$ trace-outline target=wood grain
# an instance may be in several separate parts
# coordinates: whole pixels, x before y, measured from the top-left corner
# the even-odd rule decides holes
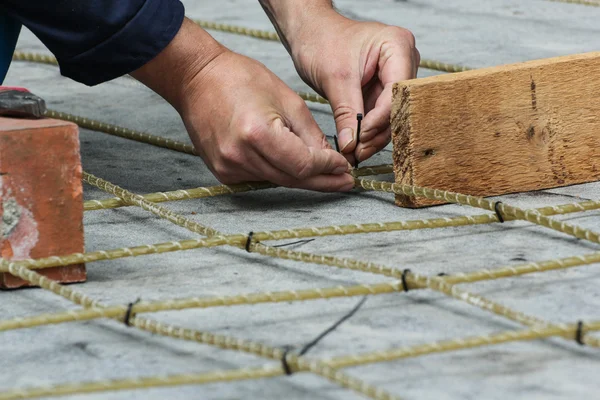
[[[529,62],[401,82],[395,85],[391,120],[394,149],[395,182],[461,192],[466,194],[487,196],[549,188],[600,180],[600,53],[596,52]],[[427,200],[397,196],[396,201],[399,206],[416,207],[437,204]]]

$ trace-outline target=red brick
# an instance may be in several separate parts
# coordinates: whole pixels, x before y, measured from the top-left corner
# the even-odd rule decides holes
[[[32,120],[24,119],[0,118],[0,222],[0,254],[2,258],[10,260],[45,257],[55,255],[65,255],[84,251],[83,220],[82,172],[79,149],[78,127],[72,123],[49,119]],[[60,282],[69,283],[86,281],[85,264],[39,270],[38,272]],[[28,286],[27,282],[8,274],[0,274],[0,289],[9,289]]]

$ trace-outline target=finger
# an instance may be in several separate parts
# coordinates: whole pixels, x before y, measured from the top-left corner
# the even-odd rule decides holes
[[[272,182],[281,186],[311,190],[326,192],[346,191],[351,190],[354,186],[354,179],[350,174],[346,173],[339,175],[321,175],[315,176],[302,180],[295,178],[272,165],[260,154],[253,152],[248,155],[248,161],[255,169],[254,173],[262,177],[260,180]]]
[[[302,181],[299,181],[297,186],[292,186],[298,188],[323,192],[333,192],[348,191],[354,188],[354,178],[349,173],[339,175],[321,175],[312,177]]]
[[[361,142],[365,143],[371,140],[376,136],[388,129],[390,125],[391,104],[393,84],[390,84],[383,89],[376,102],[374,107],[365,117],[363,123],[363,128],[361,131]]]
[[[413,56],[415,60],[414,65],[415,66],[414,71],[414,77],[416,78],[418,73],[419,65],[420,67],[421,56],[419,50],[416,48],[414,48],[413,51]]]
[[[255,170],[251,164],[245,162],[244,152],[241,150],[237,152],[235,143],[226,142],[219,145],[209,146],[202,146],[199,144],[194,144],[197,151],[207,167],[220,182],[227,185],[248,182],[262,181],[261,177],[255,173]]]
[[[341,154],[345,157],[349,164],[353,166],[356,165],[356,159],[355,152],[350,152],[352,153],[343,153]]]
[[[360,142],[355,151],[355,154],[358,161],[361,162],[371,157],[378,152],[388,145],[391,139],[391,131],[389,126],[387,130],[379,134],[370,140],[366,142]]]
[[[375,76],[373,83],[368,86],[363,88],[364,108],[365,114],[367,114],[374,109],[377,101],[384,89],[382,85],[377,76]]]
[[[291,131],[301,138],[306,146],[322,149],[331,149],[326,137],[316,122],[306,103],[298,96],[292,94],[297,97],[297,101],[291,101],[286,103],[285,114],[288,118],[288,125]]]
[[[379,71],[378,75],[381,83],[384,88],[376,102],[375,108],[366,115],[363,124],[363,130],[361,133],[361,140],[368,141],[381,132],[385,131],[389,126],[389,118],[391,111],[392,94],[393,84],[396,82],[414,78],[416,75],[416,68],[415,64],[416,58],[412,48],[396,43],[391,43],[382,47],[380,57]]]
[[[364,113],[364,108],[361,77],[358,72],[351,71],[346,73],[339,73],[330,80],[324,89],[324,91],[331,105],[335,121],[339,139],[340,151],[344,153],[349,153],[354,150],[357,142],[356,132],[357,122],[356,117],[358,113]]]
[[[273,166],[299,180],[303,180],[313,176],[324,174],[340,175],[346,173],[350,167],[345,158],[334,150],[313,147],[309,147],[285,125],[281,119],[277,117],[263,133],[249,143],[252,147]]]

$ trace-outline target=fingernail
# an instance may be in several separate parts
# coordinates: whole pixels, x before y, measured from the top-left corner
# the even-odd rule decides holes
[[[349,170],[348,166],[340,166],[333,170],[332,174],[336,175],[340,175],[345,173],[349,171]]]
[[[345,128],[339,133],[339,137],[338,137],[341,150],[343,152],[346,147],[352,142],[354,138],[353,137],[354,133],[353,129],[349,128]]]

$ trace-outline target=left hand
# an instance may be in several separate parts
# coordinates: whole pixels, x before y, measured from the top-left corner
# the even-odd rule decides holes
[[[366,160],[385,147],[391,140],[390,119],[393,84],[399,81],[415,78],[420,61],[420,55],[415,46],[415,39],[411,32],[402,28],[375,22],[358,22],[346,18],[333,11],[318,18],[304,28],[293,37],[289,39],[291,54],[298,72],[304,81],[319,93],[330,101],[335,120],[341,151],[351,164]],[[357,113],[363,114],[360,138],[357,138]]]

